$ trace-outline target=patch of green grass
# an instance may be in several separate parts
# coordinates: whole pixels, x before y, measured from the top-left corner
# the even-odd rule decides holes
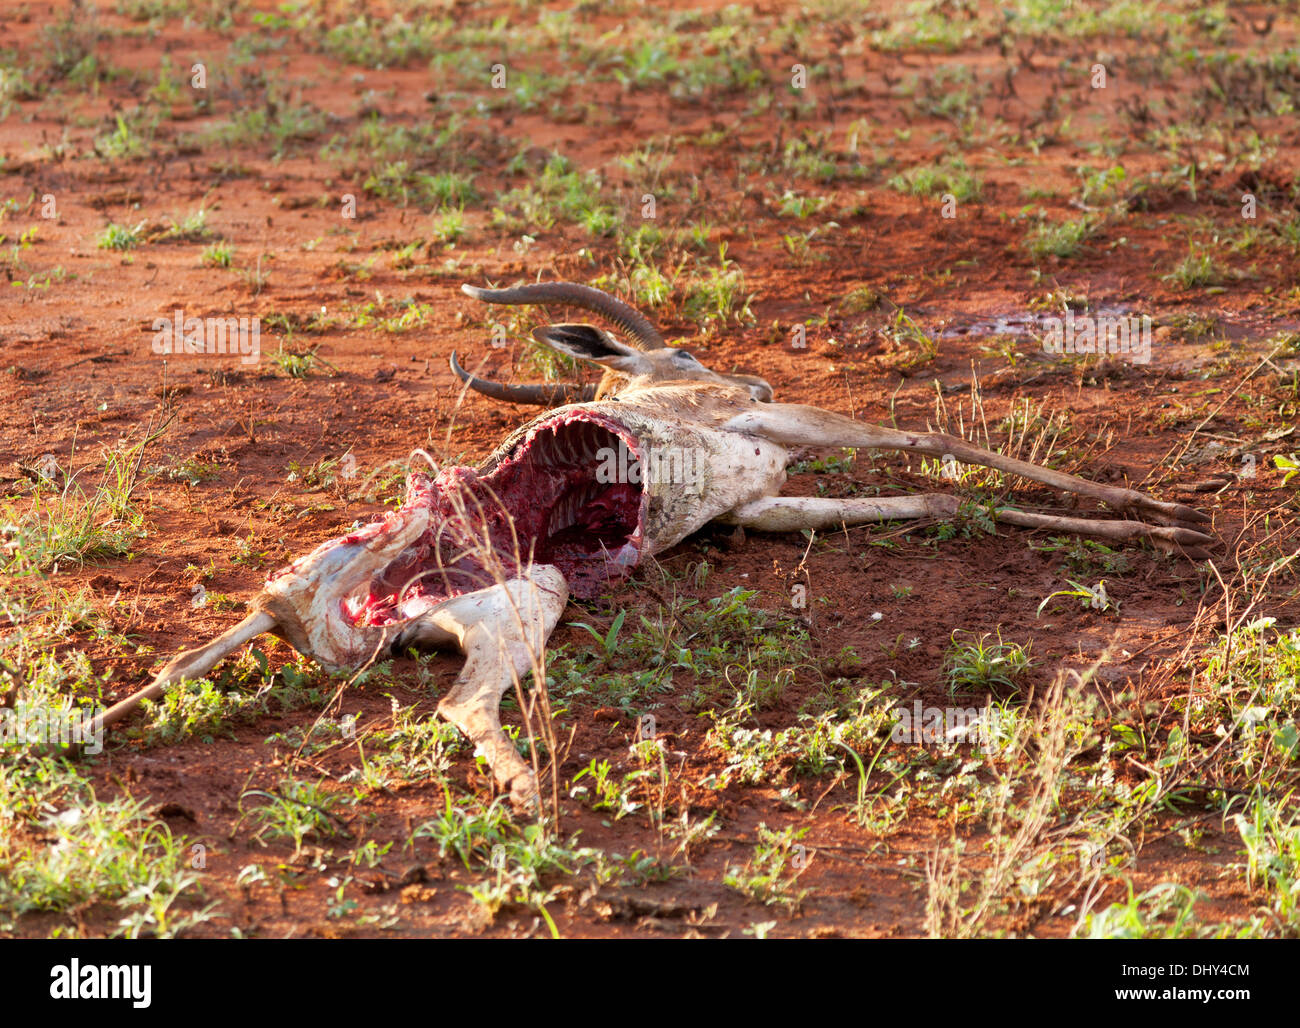
[[[1163,281],[1178,285],[1185,289],[1201,288],[1220,284],[1224,279],[1224,274],[1211,253],[1193,250],[1188,255],[1178,262],[1170,272],[1162,277]]]
[[[937,357],[939,350],[939,339],[936,333],[928,332],[900,307],[896,309],[891,320],[881,331],[894,345],[895,349],[884,357],[884,361],[889,367],[906,374],[912,374],[929,364]]]
[[[866,176],[869,169],[857,162],[856,145],[850,144],[847,153],[831,149],[827,133],[815,133],[810,139],[792,139],[786,145],[781,156],[782,169],[796,176],[828,184],[841,179]]]
[[[411,834],[411,844],[427,839],[436,845],[439,859],[454,856],[467,869],[488,866],[496,847],[503,846],[514,825],[504,802],[498,800],[486,806],[480,804],[462,805],[453,802],[450,792],[444,792],[444,809],[438,816],[417,826]]]
[[[126,737],[139,740],[146,746],[169,745],[193,738],[209,743],[220,737],[232,737],[234,725],[250,723],[269,714],[282,714],[305,707],[319,706],[325,702],[330,678],[313,663],[302,657],[287,663],[275,673],[270,672],[267,656],[254,647],[225,666],[220,672],[199,680],[188,680],[171,686],[158,701],[146,701],[147,722],[122,729]],[[221,593],[207,593],[208,604],[215,610],[220,608]]]
[[[298,31],[317,32],[321,49],[327,54],[353,64],[371,68],[404,67],[417,60],[427,60],[445,46],[445,41],[456,25],[451,17],[436,18],[423,14],[411,21],[398,11],[385,19],[382,15],[360,14],[353,20],[318,29],[313,19],[302,24]]]
[[[62,562],[78,563],[97,557],[129,554],[131,545],[144,534],[144,518],[133,502],[143,449],[156,437],[156,433],[133,447],[108,453],[96,485],[86,488],[81,483],[85,469],[68,474],[56,468],[54,476],[37,484],[26,511],[8,503],[0,507],[0,567],[9,571],[46,570]],[[62,476],[62,486],[55,484]]]
[[[373,789],[386,788],[393,782],[441,783],[451,769],[454,758],[468,749],[468,742],[454,725],[431,716],[417,704],[395,710],[388,723],[364,735],[358,742],[361,768],[342,777],[343,783],[359,782]]]
[[[528,112],[537,111],[549,100],[556,100],[569,88],[573,80],[571,76],[550,74],[525,70],[517,67],[508,68],[505,89],[491,89],[487,104],[490,109],[499,110],[504,109]],[[558,103],[551,106],[551,115],[559,120],[564,118],[564,112]]]
[[[133,21],[142,22],[160,21],[182,17],[191,5],[184,0],[116,0],[115,8],[118,13]]]
[[[761,824],[757,828],[758,839],[751,858],[744,866],[730,866],[723,877],[723,883],[750,899],[768,906],[779,905],[791,912],[798,910],[809,890],[797,888],[798,878],[806,866],[807,855],[800,841],[809,829],[786,828],[778,831]]]
[[[318,365],[322,365],[331,372],[335,369],[323,358],[318,355],[319,346],[302,352],[282,347],[272,357],[273,361],[288,377],[302,379],[310,377],[319,370]]]
[[[213,462],[204,460],[196,456],[192,456],[178,462],[168,470],[167,475],[170,479],[183,482],[191,486],[215,479],[220,474],[220,466]]]
[[[1211,726],[1214,740],[1231,739],[1232,746],[1223,753],[1221,775],[1254,788],[1289,789],[1295,761],[1300,755],[1300,732],[1290,715],[1300,701],[1300,634],[1276,631],[1274,619],[1265,616],[1221,637],[1204,661],[1203,676],[1209,695],[1196,707],[1196,715]],[[1262,807],[1251,812],[1251,818],[1261,826],[1276,820]]]
[[[1128,174],[1121,165],[1114,165],[1108,168],[1097,170],[1085,167],[1076,170],[1083,181],[1080,198],[1084,204],[1096,204],[1108,206],[1121,214],[1124,209]]]
[[[146,801],[123,797],[105,803],[69,764],[41,758],[13,768],[0,769],[0,808],[18,815],[0,823],[0,922],[36,912],[66,916],[71,924],[80,924],[88,912],[102,910],[118,918],[109,934],[128,937],[173,937],[212,918],[213,906],[197,909],[180,901],[198,892],[199,875],[192,871],[193,848],[146,812]],[[30,808],[34,796],[44,796],[37,811]]]
[[[110,249],[124,251],[133,249],[141,243],[143,231],[146,223],[142,221],[134,226],[128,226],[111,223],[103,230],[97,240],[97,247],[103,249]]]
[[[637,252],[626,280],[613,275],[596,276],[591,285],[618,293],[627,293],[634,306],[643,309],[655,309],[664,305],[673,296],[682,266],[663,268],[655,263],[651,257],[642,253],[634,240],[630,245]]]
[[[441,244],[449,246],[458,242],[468,233],[468,227],[465,221],[463,210],[449,207],[443,210],[437,217],[432,220],[430,230],[432,239]]]
[[[962,159],[952,158],[934,164],[918,166],[892,177],[889,181],[890,188],[916,196],[929,197],[951,194],[958,203],[978,200],[982,194],[982,182],[977,174],[969,170]]]
[[[857,450],[845,449],[837,456],[830,456],[811,458],[797,462],[789,467],[789,474],[829,473],[840,474],[849,473],[855,467]]]
[[[453,207],[459,209],[479,199],[471,176],[453,171],[430,173],[413,171],[406,160],[389,163],[367,177],[362,186],[371,195],[407,206],[412,203],[425,208]]]
[[[879,307],[884,298],[880,292],[868,285],[862,285],[856,287],[846,294],[841,302],[841,306],[848,314],[864,314]]]
[[[567,702],[584,695],[633,715],[654,707],[658,694],[673,692],[675,675],[694,682],[694,690],[686,702],[700,708],[721,697],[732,697],[739,691],[742,700],[763,708],[773,705],[792,682],[795,669],[815,667],[808,651],[807,631],[789,615],[752,606],[756,592],[737,588],[706,601],[675,597],[671,609],[660,609],[654,615],[638,614],[634,623],[581,626],[617,649],[608,657],[598,654],[572,655],[563,647],[548,658],[548,688],[552,696]]]
[[[1078,597],[1081,607],[1104,612],[1119,610],[1120,602],[1109,595],[1105,587],[1105,579],[1100,580],[1093,586],[1067,579],[1071,589],[1058,590],[1050,594],[1040,603],[1037,613],[1039,617],[1053,599],[1059,596]]]
[[[40,93],[38,87],[29,80],[21,68],[0,64],[0,104],[10,101],[21,101],[38,99]]]
[[[778,203],[778,214],[783,217],[794,217],[802,220],[822,210],[829,201],[824,197],[801,195],[787,189],[783,194]]]
[[[1283,244],[1295,254],[1300,254],[1300,215],[1296,215],[1286,221],[1276,225],[1275,229]]]
[[[204,249],[200,257],[201,263],[206,266],[230,269],[233,265],[235,250],[233,246],[224,242],[216,242]]]
[[[493,224],[509,231],[531,231],[550,228],[561,218],[583,226],[593,235],[613,235],[623,219],[617,210],[602,199],[602,185],[596,174],[577,171],[568,159],[559,154],[552,154],[539,174],[534,175],[528,183],[499,196],[493,212]]]
[[[643,803],[633,799],[639,779],[644,776],[644,772],[639,770],[620,777],[615,775],[609,761],[593,758],[588,765],[575,775],[568,791],[570,798],[589,798],[591,810],[612,812],[616,821],[642,808]],[[588,784],[579,785],[584,778],[588,780]]]
[[[735,322],[746,323],[755,320],[750,306],[753,296],[745,292],[744,274],[734,262],[726,257],[726,243],[720,243],[717,265],[704,262],[697,272],[686,278],[683,308],[687,318],[703,326]]]
[[[464,116],[453,111],[439,126],[423,123],[407,125],[374,113],[367,114],[349,135],[335,134],[320,149],[321,159],[343,165],[350,175],[361,172],[367,175],[381,174],[385,169],[404,162],[406,169],[400,177],[408,177],[410,167],[443,166],[444,171],[474,167],[477,160],[473,152],[481,138],[476,138],[467,131]]]
[[[48,290],[54,285],[69,281],[75,281],[79,276],[74,273],[69,273],[59,265],[49,271],[30,276],[25,282],[15,279],[12,284],[16,287],[26,288],[29,292],[39,290],[43,291]]]
[[[1086,937],[1094,939],[1179,938],[1200,938],[1206,933],[1199,925],[1194,913],[1197,894],[1182,884],[1165,882],[1136,895],[1130,883],[1127,900],[1113,904],[1087,918]]]
[[[212,234],[208,224],[211,213],[210,209],[203,205],[173,223],[172,227],[164,234],[163,239],[175,239],[193,242],[203,240]]]
[[[1074,257],[1098,228],[1094,219],[1085,216],[1080,218],[1057,223],[1043,223],[1035,228],[1027,235],[1025,244],[1031,255],[1037,260],[1049,255],[1064,258]]]
[[[999,634],[996,642],[991,642],[988,633],[968,642],[958,642],[955,633],[944,662],[950,692],[988,692],[997,695],[1020,692],[1034,663],[1030,656],[1031,644],[1004,643]]]
[[[1241,838],[1247,855],[1246,875],[1248,883],[1265,895],[1269,910],[1291,936],[1300,931],[1300,815],[1261,791],[1257,791],[1250,799],[1245,812],[1233,815],[1233,822]]]
[[[92,9],[85,11],[69,9],[61,20],[44,25],[40,30],[33,52],[34,56],[32,67],[37,77],[65,78],[81,82],[96,81],[98,66],[95,51],[104,33],[96,12]]]
[[[1050,537],[1045,545],[1037,546],[1030,542],[1030,548],[1039,552],[1059,554],[1067,563],[1062,567],[1081,575],[1100,572],[1112,576],[1122,575],[1129,570],[1131,562],[1127,555],[1095,541],[1072,537]]]
[[[337,457],[323,458],[310,465],[306,465],[296,460],[290,460],[286,481],[293,483],[301,483],[302,487],[309,490],[326,490],[336,486],[355,472],[355,459],[350,456],[350,450]]]
[[[158,701],[146,701],[145,711],[149,719],[140,732],[145,745],[169,745],[192,737],[209,744],[219,737],[234,738],[232,719],[246,710],[256,710],[259,706],[252,694],[224,691],[207,678],[195,681],[188,680],[171,686]]]
[[[350,833],[337,809],[355,802],[353,797],[324,788],[323,782],[312,782],[286,778],[278,784],[275,792],[255,789],[247,791],[241,796],[239,826],[249,820],[257,826],[251,838],[265,846],[268,841],[289,840],[293,842],[295,857],[300,851],[307,840],[326,840],[339,837],[350,838]],[[243,801],[255,798],[264,802],[245,805]]]
[[[1172,314],[1167,320],[1168,325],[1188,340],[1199,340],[1218,337],[1223,338],[1223,326],[1215,315],[1203,312],[1193,312]]]
[[[115,114],[115,126],[113,130],[97,138],[94,142],[94,149],[101,156],[109,160],[128,160],[146,155],[149,151],[149,141],[156,129],[156,116],[148,116],[137,110],[136,114],[129,116],[122,113]]]
[[[419,302],[410,297],[402,299],[387,299],[378,294],[376,301],[366,303],[349,311],[349,317],[357,328],[376,327],[388,334],[397,334],[425,326],[433,311],[433,305]]]
[[[547,907],[559,897],[559,885],[547,885],[548,879],[570,884],[581,869],[590,868],[598,884],[616,878],[622,871],[599,850],[576,846],[576,840],[560,841],[542,824],[535,822],[519,826],[514,822],[501,799],[485,806],[473,798],[457,804],[446,790],[444,809],[438,816],[417,826],[410,837],[412,847],[426,839],[436,845],[440,860],[453,855],[469,871],[488,874],[481,880],[464,888],[492,919],[507,905],[520,904],[536,912],[545,921],[553,937],[560,934]]]
[[[881,700],[883,687],[860,687],[853,698],[836,708],[816,714],[800,713],[796,724],[777,730],[759,727],[754,720],[755,700],[737,692],[733,705],[725,711],[706,711],[712,723],[708,736],[709,746],[722,755],[726,763],[721,772],[707,777],[703,783],[722,790],[733,783],[748,785],[785,783],[793,777],[815,776],[844,771],[855,754],[875,748],[878,740],[887,736],[891,718],[890,706]]]
[[[961,49],[970,41],[976,29],[976,22],[954,18],[950,9],[933,0],[909,4],[906,10],[907,17],[892,20],[886,28],[873,30],[870,35],[871,44],[874,49],[886,52],[905,50],[920,50],[952,53]]]
[[[228,120],[206,129],[193,138],[182,137],[181,145],[196,145],[206,150],[224,147],[235,149],[264,147],[269,141],[271,157],[278,160],[296,151],[299,145],[318,138],[325,130],[327,123],[325,114],[311,105],[289,102],[273,95],[272,90],[265,106],[245,108]]]
[[[269,266],[274,259],[274,254],[259,253],[256,264],[245,268],[237,269],[236,273],[244,283],[250,294],[256,296],[260,295],[269,283],[271,278],[271,274]]]

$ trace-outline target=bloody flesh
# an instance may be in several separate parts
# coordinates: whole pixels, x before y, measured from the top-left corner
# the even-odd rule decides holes
[[[345,611],[355,624],[376,626],[419,615],[442,600],[496,584],[498,576],[513,577],[525,564],[553,564],[564,576],[573,595],[588,598],[624,576],[639,562],[644,541],[646,486],[640,473],[641,449],[637,438],[616,420],[590,411],[561,411],[533,425],[508,453],[498,456],[488,469],[446,468],[435,477],[411,474],[404,508],[340,541],[345,544],[376,531],[417,508],[430,510],[430,528],[370,580],[366,596],[345,602]],[[610,467],[627,469],[627,475],[609,475]],[[617,461],[620,444],[626,448],[624,461]]]

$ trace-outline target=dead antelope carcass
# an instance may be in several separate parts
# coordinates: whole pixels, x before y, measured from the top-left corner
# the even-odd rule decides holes
[[[534,336],[557,351],[606,368],[601,386],[506,386],[469,375],[452,356],[452,368],[471,388],[494,398],[556,407],[515,432],[479,468],[449,467],[433,477],[410,475],[404,508],[329,543],[271,576],[246,619],[209,645],[176,656],[147,689],[109,710],[102,721],[110,724],[175,681],[199,676],[259,633],[273,631],[328,668],[351,668],[412,645],[459,647],[468,659],[438,711],[462,730],[486,757],[500,787],[520,806],[536,799],[536,777],[499,725],[499,699],[535,665],[571,594],[591,597],[626,576],[644,557],[666,550],[713,520],[773,532],[911,518],[952,516],[959,501],[948,493],[841,499],[781,497],[789,451],[792,446],[855,447],[910,451],[989,467],[1104,502],[1130,518],[1119,520],[1070,518],[999,508],[995,517],[1005,523],[1116,540],[1142,539],[1200,560],[1214,540],[1202,530],[1204,513],[1129,489],[1095,483],[979,448],[959,437],[878,427],[811,406],[773,403],[771,386],[759,377],[716,374],[683,349],[669,347],[640,312],[588,286],[545,282],[501,291],[462,287],[468,295],[493,304],[563,303],[599,313],[627,334],[635,346],[589,324],[560,324],[538,329]]]

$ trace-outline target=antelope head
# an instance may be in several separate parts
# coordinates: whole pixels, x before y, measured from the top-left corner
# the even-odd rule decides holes
[[[614,397],[660,384],[690,382],[745,389],[752,399],[765,403],[773,401],[772,386],[758,376],[721,374],[708,369],[688,350],[667,346],[659,332],[636,309],[594,288],[573,283],[555,282],[492,290],[463,285],[462,291],[475,299],[494,304],[565,304],[598,313],[630,336],[636,345],[622,342],[609,332],[588,324],[557,324],[536,329],[533,337],[557,352],[605,367],[605,376],[596,387],[573,384],[511,386],[477,377],[462,369],[454,353],[450,363],[455,373],[473,389],[492,398],[517,403],[552,406]]]

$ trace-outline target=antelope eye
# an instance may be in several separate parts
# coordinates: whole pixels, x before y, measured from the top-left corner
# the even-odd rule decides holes
[[[675,365],[688,367],[699,366],[699,361],[689,352],[679,348],[674,354],[672,360]]]

